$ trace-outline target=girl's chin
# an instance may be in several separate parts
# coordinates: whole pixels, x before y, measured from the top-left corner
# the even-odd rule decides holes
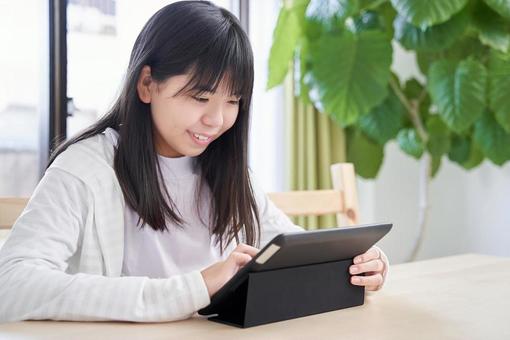
[[[184,143],[179,147],[173,147],[168,144],[157,147],[157,153],[161,156],[168,158],[175,158],[187,156],[190,157],[194,157],[199,155],[205,151],[207,147],[189,143],[188,144]]]
[[[184,154],[184,156],[193,157],[199,156],[200,155],[204,152],[206,148],[201,149],[203,150],[197,150],[193,152],[188,152]]]

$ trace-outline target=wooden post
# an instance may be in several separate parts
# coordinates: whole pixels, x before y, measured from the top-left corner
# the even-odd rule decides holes
[[[17,198],[11,197],[13,198],[0,198],[0,229],[10,229],[16,220],[24,209],[28,201],[28,198]]]
[[[354,167],[352,163],[337,163],[330,166],[333,186],[333,189],[341,191],[343,197],[342,201],[344,206],[341,209],[342,213],[337,213],[337,222],[338,226],[351,226],[359,223],[359,208]]]

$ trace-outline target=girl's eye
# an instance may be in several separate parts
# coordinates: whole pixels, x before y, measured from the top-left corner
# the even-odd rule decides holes
[[[192,98],[199,102],[204,103],[208,101],[208,98],[194,97]]]
[[[235,105],[237,105],[241,102],[238,100],[232,100],[234,101],[229,101],[229,103]]]

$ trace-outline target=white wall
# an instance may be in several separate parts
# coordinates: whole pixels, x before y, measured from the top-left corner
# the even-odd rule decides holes
[[[423,245],[417,259],[423,259],[469,252],[473,252],[503,256],[510,256],[510,164],[500,168],[486,161],[478,168],[471,171],[465,171],[455,164],[444,159],[440,171],[430,186],[428,222]],[[406,261],[411,251],[413,241],[417,233],[418,199],[418,162],[402,153],[394,142],[386,147],[386,158],[377,180],[361,184],[361,215],[366,205],[369,212],[365,221],[390,221],[394,223],[394,229],[380,243],[394,264]],[[364,195],[367,191],[370,196]]]

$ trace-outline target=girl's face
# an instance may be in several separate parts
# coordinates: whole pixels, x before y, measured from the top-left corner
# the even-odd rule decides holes
[[[154,140],[157,153],[165,157],[197,156],[201,154],[213,140],[217,139],[235,123],[239,109],[239,97],[228,95],[224,83],[220,83],[215,93],[207,92],[198,96],[184,93],[175,96],[188,82],[191,76],[187,75],[174,76],[159,84],[150,78],[150,67],[145,66],[141,73],[137,88],[140,99],[145,103],[150,103],[154,132]]]

